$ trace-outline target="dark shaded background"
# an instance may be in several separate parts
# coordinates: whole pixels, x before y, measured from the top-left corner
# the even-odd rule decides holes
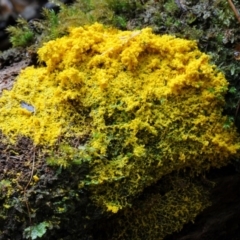
[[[57,12],[57,6],[52,3],[50,3],[46,0],[0,0],[0,51],[6,50],[7,49],[11,47],[6,29],[9,25],[13,25],[16,23],[16,19],[20,16],[28,20],[30,20],[36,18],[41,18],[41,10],[43,7],[51,9],[53,9]],[[74,1],[64,0],[60,0],[65,3],[70,3]]]

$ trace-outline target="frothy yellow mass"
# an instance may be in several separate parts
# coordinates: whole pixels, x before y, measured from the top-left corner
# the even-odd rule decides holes
[[[227,82],[222,73],[217,71],[215,66],[209,64],[209,57],[198,50],[196,42],[177,38],[168,35],[158,36],[152,33],[150,28],[134,31],[123,31],[107,28],[97,23],[90,26],[80,27],[71,29],[69,35],[46,43],[38,52],[40,62],[46,63],[41,67],[29,67],[22,71],[11,91],[4,91],[0,99],[0,128],[12,141],[18,136],[27,136],[34,140],[35,144],[41,144],[52,145],[59,136],[76,136],[89,134],[88,140],[81,149],[90,149],[88,153],[96,163],[88,184],[102,184],[106,182],[129,181],[124,194],[133,195],[166,173],[188,166],[201,169],[224,165],[229,157],[237,153],[239,149],[238,137],[235,129],[226,117],[222,115],[222,108],[224,104],[224,95],[227,89]],[[115,200],[114,207],[118,198],[113,190],[117,185],[109,190],[107,207],[112,205],[110,199]],[[23,102],[34,107],[34,111],[30,111],[22,106]],[[114,196],[109,198],[111,190]],[[141,176],[146,176],[144,182]]]

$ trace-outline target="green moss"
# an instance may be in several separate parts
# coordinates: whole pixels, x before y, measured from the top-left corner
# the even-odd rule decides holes
[[[14,47],[21,46],[25,47],[27,46],[34,45],[34,48],[38,48],[40,46],[45,42],[68,34],[69,28],[73,27],[82,26],[87,24],[91,24],[97,21],[107,24],[114,23],[119,26],[125,27],[124,21],[125,17],[123,15],[119,16],[113,17],[113,12],[108,5],[107,1],[85,0],[87,1],[78,0],[73,4],[69,6],[64,5],[61,1],[56,1],[53,2],[58,5],[59,5],[60,9],[59,13],[56,13],[55,11],[47,9],[43,9],[42,13],[43,17],[43,20],[32,20],[28,23],[25,19],[19,18],[16,26],[11,26],[7,29],[11,36],[10,40]]]
[[[12,27],[14,26],[8,27],[7,31],[11,34],[10,40],[14,48],[15,47],[20,47],[18,46],[24,47],[29,45],[33,43],[34,37],[34,33],[30,28],[26,20],[19,18],[17,21],[18,26],[16,27]]]

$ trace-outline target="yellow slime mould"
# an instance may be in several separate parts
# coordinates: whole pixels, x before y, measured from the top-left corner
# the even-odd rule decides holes
[[[31,138],[35,144],[50,145],[54,144],[60,136],[71,137],[88,135],[86,142],[78,147],[79,151],[85,151],[92,163],[92,168],[89,179],[79,184],[81,186],[90,185],[95,193],[97,203],[114,212],[126,205],[129,199],[166,174],[189,166],[197,172],[213,167],[219,167],[227,164],[230,157],[239,154],[239,139],[235,128],[229,118],[222,115],[224,99],[228,84],[223,74],[217,70],[216,66],[209,64],[209,56],[199,51],[196,42],[177,38],[167,35],[160,36],[153,34],[150,28],[134,31],[122,31],[106,27],[97,23],[90,26],[79,27],[70,29],[69,35],[46,43],[38,51],[39,61],[44,64],[40,67],[29,67],[22,71],[11,91],[4,91],[0,99],[0,130],[13,142],[19,135]],[[118,202],[112,208],[112,202]]]

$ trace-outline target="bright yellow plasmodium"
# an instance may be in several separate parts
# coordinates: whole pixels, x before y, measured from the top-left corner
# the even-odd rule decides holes
[[[224,99],[228,84],[222,73],[217,71],[215,66],[209,64],[209,57],[198,50],[196,42],[176,38],[168,35],[158,36],[152,33],[150,28],[134,31],[122,31],[105,27],[97,23],[89,26],[70,29],[69,35],[46,43],[38,52],[40,62],[47,64],[37,68],[29,67],[22,71],[11,91],[4,91],[0,99],[0,128],[13,142],[18,135],[30,137],[36,144],[53,145],[60,136],[70,137],[88,135],[86,142],[79,147],[79,151],[85,152],[85,157],[90,161],[91,171],[87,178],[78,187],[90,186],[94,193],[93,197],[96,202],[107,209],[115,212],[127,205],[129,200],[146,187],[172,171],[189,167],[197,172],[214,167],[226,165],[230,158],[239,152],[239,139],[232,123],[227,117],[222,115]],[[22,102],[33,106],[35,111],[30,111],[22,106]]]

